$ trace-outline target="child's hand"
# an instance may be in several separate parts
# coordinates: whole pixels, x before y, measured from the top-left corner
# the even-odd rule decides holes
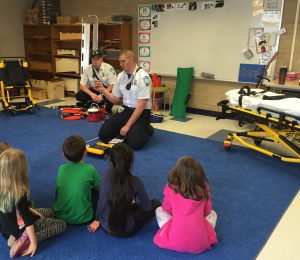
[[[101,223],[101,222],[97,220],[94,220],[91,224],[87,225],[89,226],[87,227],[89,232],[95,232],[99,227],[100,229]]]
[[[42,219],[45,218],[42,214],[32,208],[29,208],[32,213],[33,214],[38,217]]]
[[[37,243],[35,242],[31,243],[30,243],[29,247],[22,253],[22,257],[23,256],[31,254],[31,258],[36,252],[37,248]]]

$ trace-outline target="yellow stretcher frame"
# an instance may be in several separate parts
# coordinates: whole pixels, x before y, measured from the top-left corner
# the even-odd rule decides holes
[[[108,144],[101,142],[97,142],[96,144],[89,146],[91,145],[87,145],[86,148],[88,154],[97,156],[102,158],[107,156],[108,154],[109,156],[110,151],[114,144]]]
[[[29,80],[26,80],[22,90],[23,91],[26,89],[27,94],[25,95],[14,96],[12,97],[9,92],[11,90],[15,88],[15,86],[4,85],[4,81],[0,80],[0,102],[2,102],[3,109],[7,111],[12,115],[15,115],[16,111],[29,111],[29,113],[33,113],[33,109],[36,105],[36,102],[34,100],[32,96],[31,89],[32,88]],[[24,68],[28,68],[28,62],[24,59],[26,58],[20,57],[1,57],[0,60],[0,69],[1,69],[5,68],[6,64],[6,58],[9,60],[12,58],[14,58],[18,59],[20,66]],[[13,100],[17,100],[18,99],[26,99],[29,101],[25,102],[19,102],[14,103]]]
[[[229,132],[224,142],[224,147],[226,151],[230,151],[233,141],[236,140],[244,146],[264,154],[278,159],[285,162],[300,163],[300,142],[296,143],[300,140],[300,127],[297,122],[300,118],[296,118],[293,116],[263,108],[258,108],[258,112],[254,112],[240,107],[231,106],[227,100],[223,100],[217,104],[222,107],[222,115],[216,119],[224,119],[238,116],[240,126],[247,122],[254,123],[255,129],[251,131],[239,132]],[[287,148],[294,156],[282,155],[263,148],[259,147],[262,141],[277,143]],[[279,114],[278,118],[272,116],[269,112]],[[248,142],[246,138],[252,139],[253,143]]]

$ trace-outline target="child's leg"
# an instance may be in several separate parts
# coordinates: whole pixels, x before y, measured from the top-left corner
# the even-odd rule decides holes
[[[43,209],[43,214],[40,210],[39,208],[39,212],[43,215],[49,216],[48,217],[40,219],[37,220],[34,225],[36,235],[38,242],[40,242],[44,240],[64,232],[65,231],[67,226],[65,222],[62,220],[57,219],[49,217],[50,216],[55,216],[54,212],[50,209]]]
[[[131,236],[136,233],[144,227],[146,223],[150,221],[155,215],[155,209],[161,205],[161,202],[156,199],[152,199],[151,201],[152,209],[149,211],[144,211],[140,209],[137,207],[132,211],[133,217],[135,221],[135,225],[133,230],[130,232],[126,234],[123,235],[125,236]]]
[[[91,188],[91,196],[92,202],[93,212],[94,210],[93,218],[95,218],[95,214],[96,214],[97,207],[99,196],[99,190],[97,190],[93,188],[92,190]]]
[[[44,217],[47,218],[56,218],[55,212],[52,209],[48,208],[38,208],[34,210],[38,212]]]
[[[214,229],[217,221],[217,215],[215,211],[213,210],[211,210],[211,212],[207,217],[206,215],[206,219],[213,227]]]
[[[160,228],[167,222],[169,221],[169,220],[172,216],[163,210],[162,207],[158,207],[155,212],[156,216],[157,222]]]

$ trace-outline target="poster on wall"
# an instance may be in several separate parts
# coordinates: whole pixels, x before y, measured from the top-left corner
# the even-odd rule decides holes
[[[215,1],[205,1],[207,2],[203,2],[202,5],[202,10],[210,10],[214,9],[215,5]]]
[[[261,53],[261,54],[264,53],[269,52],[269,41],[270,37],[269,33],[264,33],[261,35],[256,37],[256,49],[258,54]]]
[[[147,72],[150,72],[151,66],[151,62],[149,61],[143,60],[139,60],[139,67],[140,67]]]
[[[281,4],[282,6],[281,0],[264,0],[264,11],[280,11],[281,9]]]
[[[152,11],[157,12],[164,12],[165,10],[165,4],[155,4],[153,5],[152,6]]]
[[[147,18],[151,17],[151,7],[153,6],[149,5],[142,5],[140,6],[139,7],[139,17],[142,18]]]
[[[139,44],[150,44],[150,32],[139,32]]]
[[[151,19],[140,19],[139,22],[139,30],[151,30]]]
[[[260,27],[256,28],[251,28],[249,29],[248,40],[248,47],[256,47],[256,37],[258,37],[262,35],[264,31],[264,28],[263,27]]]
[[[151,47],[149,46],[139,46],[139,57],[150,57],[151,55]]]

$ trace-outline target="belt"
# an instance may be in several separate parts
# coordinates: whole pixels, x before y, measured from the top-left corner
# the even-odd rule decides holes
[[[135,110],[135,107],[130,107],[124,105],[122,106],[126,109],[132,110]]]
[[[121,106],[124,107],[126,109],[131,110],[135,110],[135,107],[130,107],[123,105]],[[149,111],[152,109],[144,109],[144,111]]]

